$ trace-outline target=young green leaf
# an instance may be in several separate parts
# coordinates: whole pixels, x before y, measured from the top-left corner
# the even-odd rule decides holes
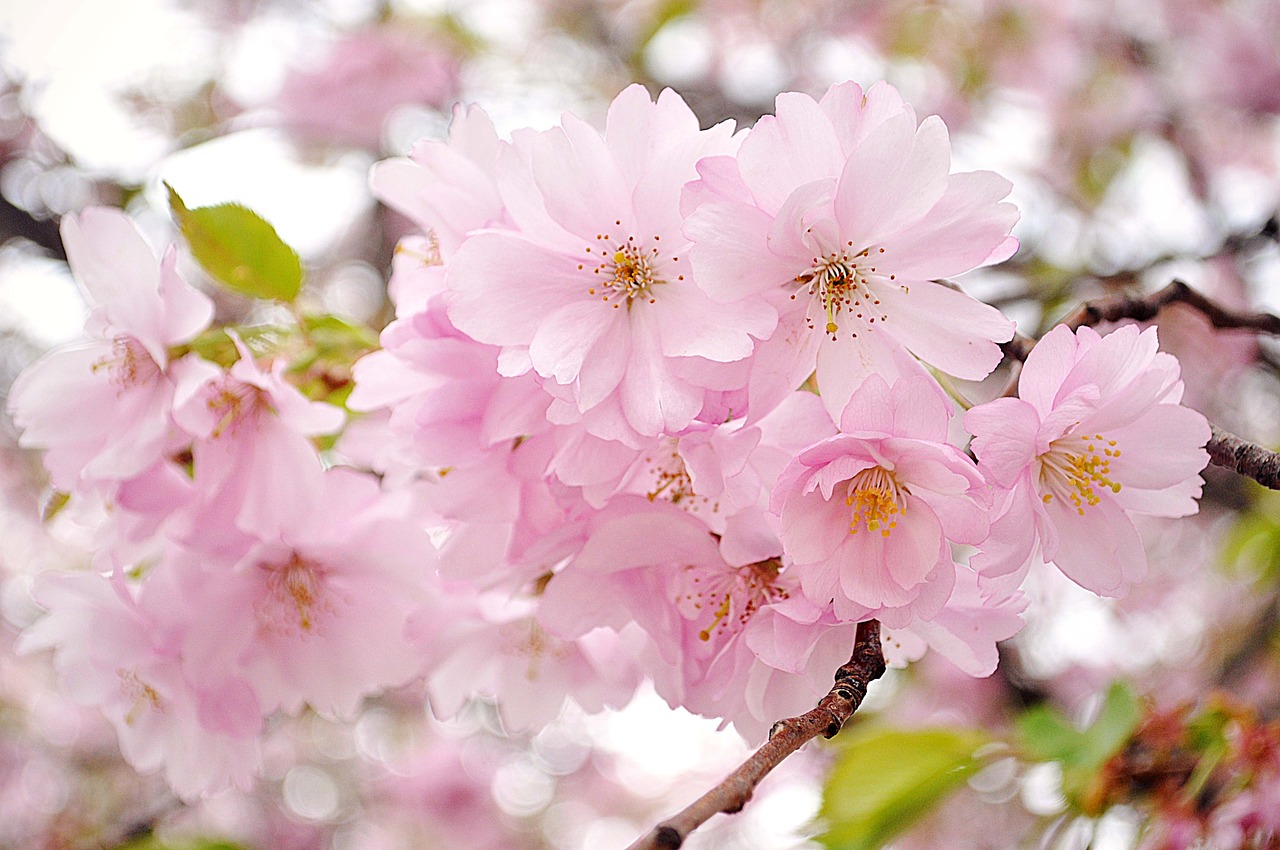
[[[253,298],[292,301],[300,290],[303,277],[302,265],[297,252],[281,239],[273,226],[256,213],[240,204],[230,203],[189,209],[175,190],[166,184],[172,213],[195,258],[210,275],[230,289]]]
[[[1102,767],[1125,746],[1142,722],[1142,702],[1128,685],[1118,681],[1110,687],[1097,717],[1087,728],[1080,730],[1051,708],[1041,705],[1028,710],[1016,722],[1022,751],[1031,758],[1046,761],[1056,761],[1062,765],[1064,794],[1078,807],[1089,808],[1090,790]]]
[[[980,730],[940,727],[908,730],[864,726],[846,730],[839,757],[824,790],[821,815],[827,830],[818,840],[830,850],[870,850],[881,846],[934,807],[984,765],[974,753],[991,739]]]

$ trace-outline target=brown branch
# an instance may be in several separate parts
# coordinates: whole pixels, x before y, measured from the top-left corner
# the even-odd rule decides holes
[[[834,686],[814,709],[800,716],[780,721],[771,729],[769,740],[728,777],[682,811],[657,826],[630,846],[629,850],[678,850],[690,833],[717,813],[734,814],[743,808],[762,779],[792,753],[819,735],[829,738],[837,734],[862,703],[870,683],[884,674],[885,666],[878,621],[872,620],[858,624],[851,660],[836,671]]]
[[[1269,488],[1280,490],[1280,454],[1244,440],[1211,424],[1212,436],[1206,447],[1212,464],[1232,470]]]
[[[1227,310],[1189,287],[1185,282],[1176,279],[1163,289],[1144,298],[1122,296],[1085,303],[1063,323],[1072,328],[1127,318],[1143,321],[1151,320],[1165,306],[1175,303],[1186,304],[1204,315],[1214,327],[1222,329],[1251,329],[1261,332],[1280,335],[1280,316],[1268,313],[1246,313]],[[1211,437],[1206,447],[1212,464],[1232,470],[1271,489],[1280,489],[1280,454],[1244,440],[1211,424]],[[1016,333],[1012,340],[1001,345],[1005,356],[1024,363],[1037,341],[1029,337]],[[1003,395],[1016,395],[1017,384],[1014,380]]]
[[[1015,332],[1012,339],[1000,345],[1004,356],[1019,362],[1024,362],[1038,341],[1034,338]]]
[[[1082,326],[1129,319],[1140,321],[1152,321],[1164,306],[1180,303],[1198,311],[1217,329],[1248,329],[1280,336],[1280,316],[1263,312],[1250,313],[1230,310],[1225,308],[1193,289],[1181,280],[1176,279],[1161,290],[1141,298],[1125,295],[1120,295],[1087,302],[1063,322],[1074,330]]]

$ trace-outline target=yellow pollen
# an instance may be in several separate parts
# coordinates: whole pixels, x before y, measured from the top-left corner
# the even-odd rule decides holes
[[[645,463],[652,464],[648,470],[652,476],[653,486],[645,495],[650,502],[655,502],[660,498],[695,513],[708,505],[713,513],[718,512],[719,503],[696,493],[691,477],[678,450],[676,440],[668,437],[665,441],[669,446],[644,457]]]
[[[591,269],[592,279],[587,291],[589,295],[597,296],[616,309],[625,305],[629,310],[634,299],[641,298],[653,304],[653,288],[665,282],[656,273],[654,265],[658,260],[658,248],[651,248],[646,251],[639,246],[633,236],[622,243],[614,243],[614,251],[586,248],[588,256],[598,263]],[[597,234],[597,241],[612,241],[608,234]]]
[[[716,609],[714,619],[706,628],[699,632],[699,639],[704,642],[709,641],[712,633],[720,622],[729,615],[731,608],[732,597],[726,594],[718,608]]]
[[[1121,491],[1122,485],[1112,477],[1112,461],[1120,458],[1122,453],[1115,440],[1108,440],[1102,434],[1062,437],[1052,442],[1049,451],[1040,456],[1040,483],[1043,490],[1042,501],[1048,505],[1055,496],[1068,500],[1080,516],[1084,516],[1086,508],[1101,503],[1100,491],[1105,488],[1114,494]],[[1109,446],[1099,453],[1098,444]]]
[[[880,466],[860,472],[849,481],[845,504],[852,509],[850,520],[850,534],[857,534],[862,527],[871,532],[878,532],[884,537],[889,537],[893,529],[897,527],[896,517],[904,512],[905,506],[902,495],[902,490],[891,473]]]
[[[853,242],[847,242],[845,249],[812,258],[812,267],[794,278],[794,283],[807,287],[809,295],[816,300],[815,308],[819,306],[827,321],[822,325],[827,336],[834,340],[842,327],[841,314],[845,314],[843,321],[845,325],[857,319],[864,329],[870,329],[878,319],[882,323],[889,318],[870,284],[897,286],[906,295],[909,288],[893,282],[897,275],[879,273],[869,260],[870,248],[853,253]],[[806,320],[810,328],[816,328],[814,320],[807,316]],[[851,330],[850,335],[856,338],[858,331]]]
[[[789,598],[789,592],[778,583],[781,567],[780,561],[774,558],[723,571],[688,567],[685,588],[676,601],[683,616],[687,619],[704,622],[705,626],[696,633],[700,642],[712,642],[737,633],[763,607]]]

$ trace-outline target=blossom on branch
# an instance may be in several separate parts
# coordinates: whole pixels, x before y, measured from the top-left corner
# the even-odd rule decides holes
[[[751,408],[769,408],[780,393],[792,391],[817,367],[817,385],[834,418],[867,376],[880,373],[890,382],[898,375],[923,373],[908,352],[949,374],[968,379],[983,379],[1001,360],[998,344],[1012,338],[1013,326],[997,310],[934,281],[1009,258],[1018,242],[1009,234],[1019,212],[1003,200],[1012,185],[991,171],[950,174],[950,146],[946,128],[936,116],[920,121],[892,87],[881,83],[864,92],[853,82],[833,86],[819,101],[795,92],[778,96],[775,116],[764,116],[749,133],[735,159],[721,156],[699,163],[700,180],[687,187],[684,204],[690,210],[684,233],[693,242],[692,269],[709,297],[724,305],[762,304],[776,317],[777,331],[757,350],[751,380]]]
[[[141,474],[159,459],[170,443],[175,385],[169,355],[169,347],[190,341],[207,326],[213,314],[212,301],[186,283],[177,270],[177,251],[172,246],[159,262],[128,216],[118,210],[94,207],[62,219],[61,231],[72,272],[84,291],[90,310],[85,329],[93,340],[49,355],[17,378],[8,401],[16,425],[23,429],[21,445],[45,449],[44,461],[55,486],[69,493],[81,483],[116,482]]]
[[[831,604],[839,621],[857,621],[875,617],[890,627],[902,627],[917,619],[932,619],[948,601],[957,578],[950,542],[976,544],[987,536],[989,497],[977,468],[962,452],[946,443],[949,410],[938,386],[927,377],[900,378],[891,388],[879,375],[868,378],[846,405],[840,419],[840,433],[803,450],[782,473],[773,492],[772,508],[781,515],[785,559],[794,565],[806,596],[820,606]]]
[[[474,232],[446,264],[451,321],[471,338],[502,347],[500,368],[505,376],[534,371],[555,399],[548,415],[556,423],[582,422],[594,435],[637,446],[641,439],[684,429],[702,412],[708,391],[717,388],[722,365],[747,358],[756,339],[773,331],[771,311],[757,303],[717,305],[701,291],[692,273],[678,200],[684,183],[696,176],[695,163],[704,156],[731,154],[738,145],[727,123],[702,132],[691,109],[670,89],[652,103],[642,86],[631,86],[611,104],[604,134],[568,113],[558,127],[503,149],[498,155],[497,182],[514,226]]]
[[[1203,483],[1199,473],[1208,463],[1209,426],[1203,415],[1180,404],[1183,387],[1176,358],[1158,351],[1156,328],[1140,331],[1130,324],[1103,337],[1090,328],[1056,327],[1037,344],[1027,359],[1019,379],[1019,398],[1003,398],[972,408],[963,419],[981,468],[998,490],[990,537],[972,563],[985,576],[1018,585],[1036,552],[1082,586],[1102,595],[1121,596],[1146,573],[1146,553],[1129,514],[1176,517],[1194,514]]]

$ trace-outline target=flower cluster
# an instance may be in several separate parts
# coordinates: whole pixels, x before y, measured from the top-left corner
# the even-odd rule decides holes
[[[951,173],[947,130],[937,118],[921,120],[890,86],[840,84],[818,99],[789,93],[750,131],[701,126],[679,95],[631,86],[611,103],[603,132],[568,114],[556,128],[501,139],[481,109],[457,110],[449,136],[374,167],[373,192],[421,229],[399,245],[390,286],[398,315],[382,334],[382,349],[355,363],[349,427],[340,408],[305,398],[290,383],[283,359],[258,354],[238,336],[229,368],[204,360],[186,344],[209,324],[209,302],[178,278],[171,250],[160,268],[121,215],[93,210],[63,226],[74,270],[93,300],[94,347],[52,355],[17,384],[11,404],[27,445],[43,447],[55,487],[108,509],[98,572],[46,580],[39,595],[51,612],[26,637],[28,647],[55,647],[66,686],[113,717],[130,760],[142,770],[164,766],[174,788],[187,795],[249,780],[264,716],[303,708],[344,717],[367,695],[420,675],[437,714],[453,714],[475,695],[495,698],[509,728],[538,728],[572,700],[589,712],[625,703],[646,675],[665,699],[761,738],[774,720],[810,708],[849,653],[857,622],[879,618],[896,661],[934,649],[973,676],[995,669],[995,644],[1021,627],[1020,579],[1037,552],[1093,591],[1119,594],[1142,570],[1130,512],[1175,516],[1194,511],[1208,430],[1201,416],[1181,406],[1177,363],[1156,350],[1155,331],[1052,332],[1025,364],[1020,399],[1000,399],[967,412],[977,464],[964,452],[956,405],[933,375],[982,380],[995,368],[1014,327],[998,311],[937,280],[1004,260],[1017,248],[1008,182],[991,172]],[[322,462],[314,437],[341,432],[334,451]]]
[[[252,778],[265,717],[278,710],[297,711],[304,703],[331,716],[351,715],[364,696],[413,677],[418,659],[404,632],[431,569],[433,550],[407,499],[384,494],[373,476],[350,469],[326,469],[310,437],[339,431],[346,416],[340,408],[307,399],[283,378],[283,360],[264,370],[243,340],[234,339],[239,358],[227,369],[201,358],[189,346],[213,318],[212,302],[182,280],[174,247],[158,262],[128,218],[118,211],[94,208],[63,220],[62,234],[72,268],[90,303],[89,343],[51,354],[19,378],[9,400],[25,444],[43,448],[52,481],[89,515],[96,504],[104,510],[94,572],[41,576],[35,596],[51,612],[23,637],[26,648],[58,647],[57,666],[64,689],[87,704],[99,706],[116,726],[126,758],[141,771],[163,768],[174,790],[187,797],[230,784],[247,786]]]

